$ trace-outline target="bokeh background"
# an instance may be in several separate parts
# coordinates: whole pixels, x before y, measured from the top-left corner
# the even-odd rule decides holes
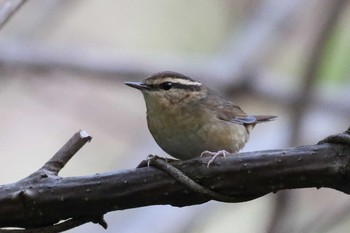
[[[153,73],[166,70],[181,72],[212,87],[252,114],[274,114],[279,116],[278,120],[257,126],[243,151],[281,148],[315,143],[329,135],[345,131],[350,125],[350,2],[346,0],[177,0],[103,0],[66,1],[58,0],[28,0],[0,31],[0,184],[17,181],[39,168],[79,129],[83,129],[93,136],[92,142],[83,147],[61,172],[61,176],[77,176],[133,168],[150,153],[166,156],[153,140],[146,126],[144,101],[140,93],[124,85],[123,81],[139,81]],[[182,208],[167,206],[153,206],[109,213],[105,216],[109,226],[106,232],[100,226],[89,223],[68,232],[175,233],[238,232],[242,233],[273,232],[348,232],[350,228],[350,202],[348,196],[338,191],[322,188],[282,191],[246,203],[232,204],[213,202]],[[0,0],[0,9],[8,1]]]

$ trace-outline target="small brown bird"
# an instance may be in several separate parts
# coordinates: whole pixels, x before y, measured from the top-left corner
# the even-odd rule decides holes
[[[214,91],[199,82],[179,73],[167,71],[154,74],[149,77],[142,82],[125,82],[126,85],[140,90],[143,94],[146,103],[148,128],[155,140],[162,149],[170,155],[176,158],[183,160],[194,158],[206,154],[210,154],[214,156],[211,162],[219,155],[225,156],[225,152],[235,153],[242,149],[249,137],[251,131],[257,123],[272,121],[277,116],[248,115],[239,107],[231,102],[223,98]]]

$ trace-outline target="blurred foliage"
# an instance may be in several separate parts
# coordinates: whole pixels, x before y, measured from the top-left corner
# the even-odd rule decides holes
[[[319,79],[327,85],[329,84],[336,85],[340,85],[347,82],[349,86],[350,78],[350,28],[348,27],[350,19],[348,16],[348,19],[338,26],[331,37],[326,46],[321,68],[319,72]]]

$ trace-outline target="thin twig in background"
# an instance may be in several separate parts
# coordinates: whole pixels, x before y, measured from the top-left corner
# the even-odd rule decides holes
[[[291,117],[292,120],[290,130],[291,131],[290,138],[290,145],[295,145],[299,144],[300,135],[303,119],[307,109],[311,103],[314,88],[320,68],[323,57],[324,59],[325,46],[331,37],[332,36],[342,12],[348,2],[347,0],[336,0],[332,1],[324,1],[325,5],[324,10],[319,20],[318,28],[310,42],[310,49],[307,53],[306,58],[305,71],[302,78],[303,82],[300,90],[299,97],[295,103],[291,111],[293,115]]]
[[[229,85],[233,85],[241,80],[248,67],[250,71],[256,67],[258,60],[274,51],[274,46],[280,39],[285,37],[286,31],[281,30],[281,25],[286,26],[293,23],[293,19],[297,16],[298,12],[303,1],[299,0],[293,1],[269,1],[265,4],[255,11],[255,15],[249,15],[255,20],[251,20],[240,34],[241,36],[237,38],[236,34],[232,34],[228,39],[228,43],[222,49],[226,53],[220,53],[212,57],[200,59],[196,56],[192,58],[189,56],[185,57],[172,55],[163,55],[157,58],[153,56],[146,60],[131,56],[119,54],[117,50],[111,53],[109,48],[106,52],[101,48],[97,50],[90,49],[85,47],[82,48],[74,47],[63,48],[58,46],[46,45],[42,43],[36,44],[31,44],[26,41],[8,42],[4,41],[0,41],[0,62],[2,65],[21,66],[47,70],[48,69],[63,69],[95,73],[100,77],[104,75],[111,77],[118,77],[123,76],[132,77],[145,77],[152,73],[158,72],[162,70],[175,70],[186,74],[193,77],[201,77],[201,81],[205,82],[211,86],[216,87],[226,87]]]
[[[220,73],[227,71],[228,78],[232,80],[237,79],[244,80],[246,76],[252,73],[258,73],[261,69],[261,61],[273,53],[277,47],[276,45],[282,40],[287,37],[287,30],[284,29],[293,24],[301,7],[305,4],[304,1],[298,0],[288,1],[279,1],[270,0],[266,1],[262,1],[260,4],[254,4],[254,7],[259,6],[249,17],[248,21],[242,28],[242,30],[237,37],[237,31],[233,31],[224,47],[223,47],[221,56],[217,58],[221,64],[225,64],[223,69],[216,71]],[[227,81],[223,80],[223,87],[227,87]]]
[[[27,0],[6,0],[0,7],[0,31],[2,28],[8,21],[18,10]]]
[[[318,18],[320,18],[315,31],[311,40],[311,46],[307,56],[304,75],[303,75],[302,80],[303,80],[299,95],[292,107],[290,143],[292,145],[296,145],[299,143],[301,128],[302,127],[301,123],[308,107],[311,102],[313,94],[313,89],[317,79],[317,75],[321,65],[321,62],[324,56],[325,46],[327,42],[332,35],[336,25],[341,15],[341,11],[344,7],[347,1],[345,0],[337,0],[335,1],[326,1],[322,7],[323,11]],[[280,192],[275,200],[276,202],[270,224],[267,231],[269,233],[273,233],[282,232],[285,228],[283,220],[286,218],[290,205],[289,199],[291,195],[287,192]]]

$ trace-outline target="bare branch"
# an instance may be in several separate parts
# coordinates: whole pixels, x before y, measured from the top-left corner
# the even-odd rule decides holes
[[[86,143],[91,141],[92,137],[88,135],[89,134],[85,131],[81,130],[75,134],[45,165],[40,169],[45,170],[54,173],[56,176],[59,172],[67,163],[74,155],[77,152],[83,147]]]
[[[0,227],[9,227],[40,228],[53,225],[62,220],[86,218],[103,225],[103,221],[99,220],[106,212],[151,205],[167,204],[175,206],[185,206],[203,203],[211,199],[206,194],[195,192],[176,180],[164,171],[151,167],[144,167],[130,170],[118,171],[87,176],[62,178],[54,175],[49,176],[29,177],[19,182],[0,186]],[[287,149],[262,151],[242,153],[224,158],[219,158],[207,169],[207,163],[211,158],[199,158],[186,161],[175,161],[170,164],[183,172],[194,181],[214,191],[227,195],[241,197],[246,196],[248,200],[267,193],[287,189],[314,187],[329,187],[350,194],[350,153],[349,130],[347,132],[331,137],[317,145],[299,147]]]

